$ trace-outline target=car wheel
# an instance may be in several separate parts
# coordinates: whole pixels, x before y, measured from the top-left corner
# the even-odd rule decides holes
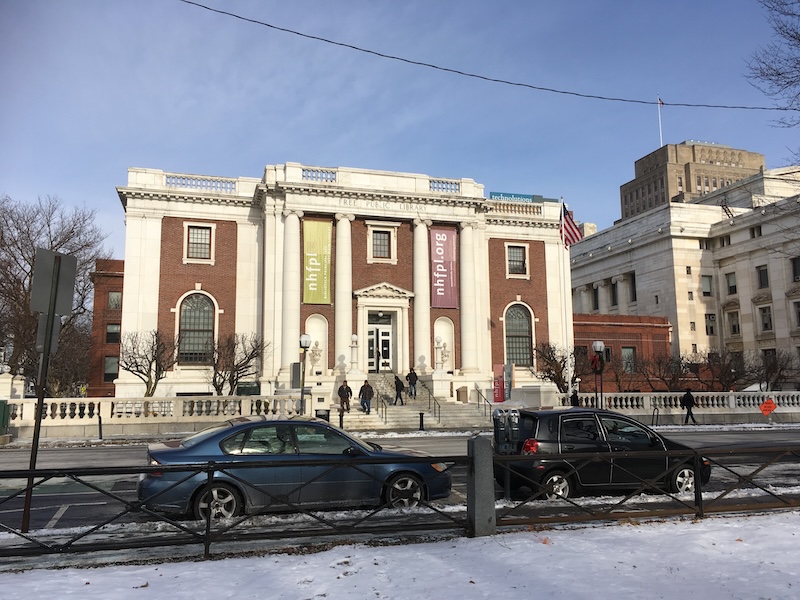
[[[210,489],[202,488],[194,503],[194,513],[197,518],[205,520],[208,512],[210,511],[212,519],[228,518],[236,516],[241,512],[242,504],[237,491],[229,485],[222,483],[215,482],[210,485]]]
[[[560,472],[554,472],[547,475],[542,481],[545,492],[545,499],[552,500],[561,499],[570,497],[572,493],[572,486],[569,478]]]
[[[680,493],[687,493],[694,492],[695,488],[695,480],[694,471],[692,467],[685,465],[680,465],[675,471],[672,477],[672,487],[675,492]]]
[[[386,501],[392,508],[411,508],[417,506],[423,498],[423,488],[422,483],[418,477],[410,474],[401,474],[390,479],[386,487]]]

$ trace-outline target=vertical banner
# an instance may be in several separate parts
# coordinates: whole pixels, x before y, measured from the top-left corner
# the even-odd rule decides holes
[[[332,226],[331,222],[304,221],[304,243],[303,260],[304,264],[303,281],[303,302],[307,304],[331,304],[331,266]]]
[[[431,228],[430,232],[431,272],[431,306],[438,308],[458,308],[457,260],[456,233],[453,229],[443,229]]]
[[[504,365],[501,364],[493,366],[493,401],[497,403],[505,401],[504,378]]]

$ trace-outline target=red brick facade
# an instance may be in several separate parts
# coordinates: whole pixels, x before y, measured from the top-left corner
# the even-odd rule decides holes
[[[118,359],[120,351],[120,345],[113,331],[109,332],[109,326],[119,326],[121,322],[121,296],[123,289],[124,260],[97,260],[92,278],[94,285],[94,305],[92,327],[91,366],[90,368],[87,395],[91,397],[103,397],[114,396],[115,389],[113,381],[105,381],[106,377],[105,370],[106,357]],[[118,295],[120,302],[117,307],[109,307],[109,294],[112,292]]]
[[[160,332],[170,336],[177,336],[175,309],[180,298],[196,289],[198,283],[202,291],[210,295],[215,299],[223,313],[219,315],[219,336],[229,335],[235,333],[237,257],[237,224],[232,221],[207,221],[169,217],[164,217],[162,221],[158,319]],[[184,263],[185,243],[184,221],[189,221],[193,223],[215,225],[214,264]]]

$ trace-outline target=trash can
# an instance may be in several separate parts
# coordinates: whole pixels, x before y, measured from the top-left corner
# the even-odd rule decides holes
[[[463,386],[458,388],[457,388],[456,392],[458,401],[465,404],[469,402],[468,391],[468,386]]]
[[[330,409],[315,409],[315,417],[318,418],[322,419],[329,422],[330,420]]]

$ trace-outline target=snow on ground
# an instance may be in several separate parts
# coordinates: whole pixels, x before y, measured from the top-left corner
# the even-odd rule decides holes
[[[709,517],[703,520],[675,520],[641,523],[603,524],[501,534],[484,538],[466,538],[399,546],[345,545],[314,554],[277,554],[243,558],[79,569],[37,570],[0,574],[0,588],[4,600],[40,598],[66,598],[122,600],[236,598],[355,600],[379,599],[448,600],[539,598],[572,600],[613,598],[620,600],[649,598],[678,599],[794,599],[800,597],[800,561],[797,550],[800,540],[800,510],[752,516]]]

